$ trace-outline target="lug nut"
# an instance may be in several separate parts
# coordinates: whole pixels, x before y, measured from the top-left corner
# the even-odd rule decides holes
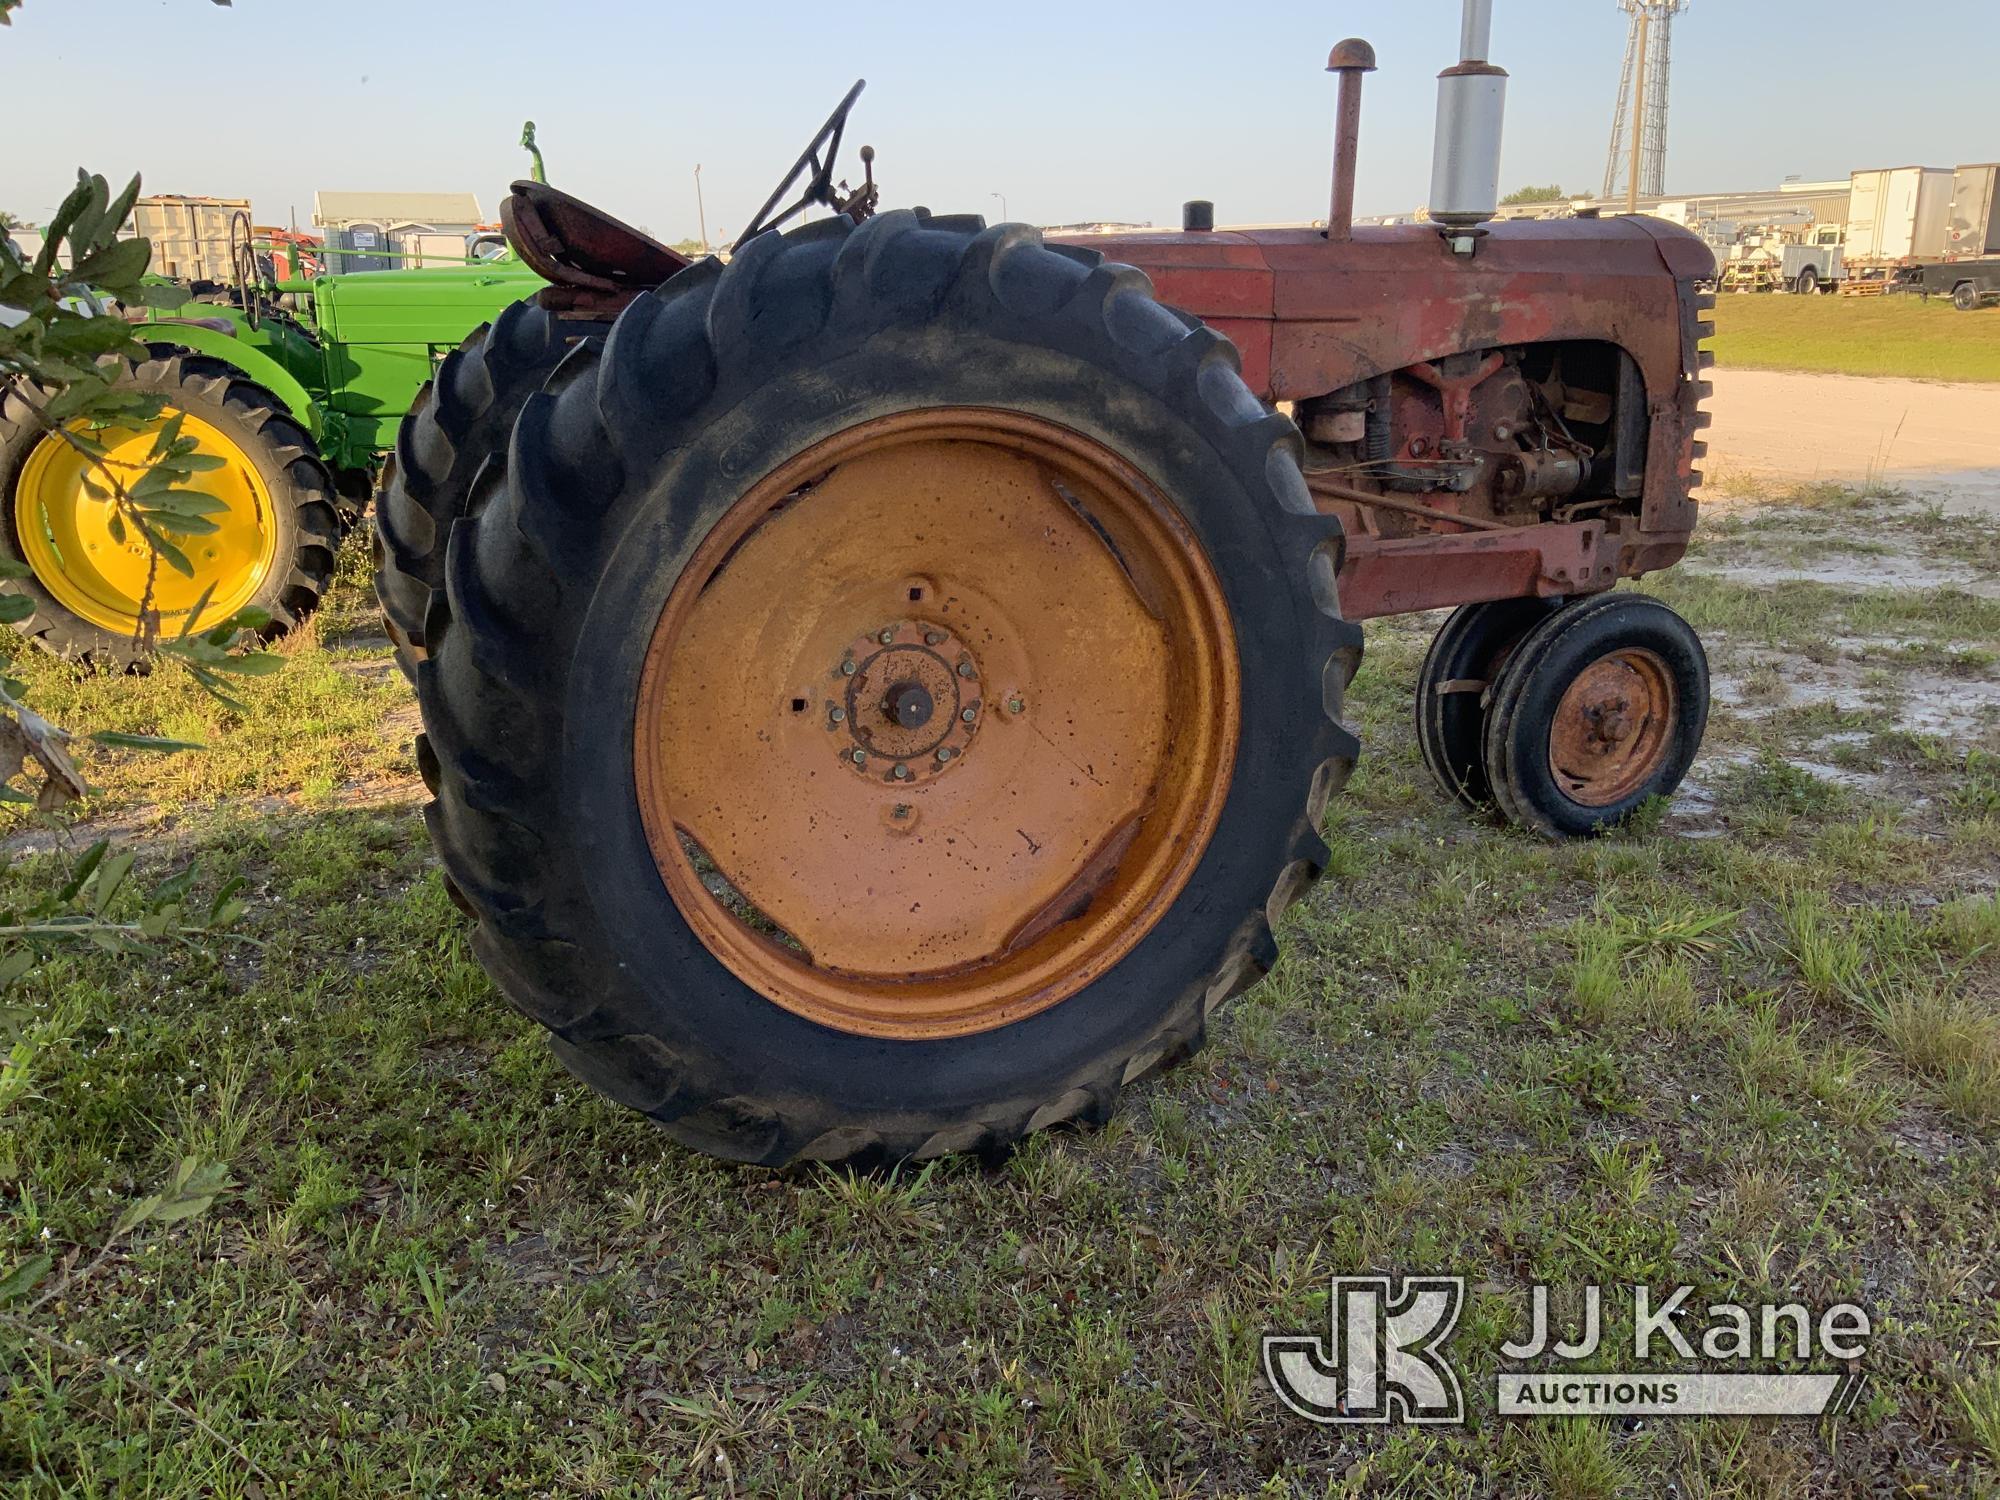
[[[961,711],[960,718],[962,722],[969,724],[975,721],[976,715],[976,710],[970,706]]]
[[[942,747],[936,751],[936,758],[941,764],[949,761],[953,758],[955,751],[949,747]]]
[[[942,644],[946,638],[942,632],[930,631],[925,634],[924,639],[927,645],[936,646]]]
[[[832,723],[838,724],[844,721],[846,717],[844,709],[837,706],[830,709],[830,718]]]
[[[970,659],[961,660],[957,668],[958,675],[964,678],[972,678],[975,674],[976,669]]]
[[[899,763],[893,769],[893,775],[896,780],[905,780],[912,774],[907,766]]]
[[[894,628],[881,630],[877,638],[880,643],[886,645],[892,643],[895,635]]]
[[[1025,711],[1025,702],[1020,696],[1013,696],[1008,699],[1006,704],[1007,710],[1011,715],[1018,715]]]
[[[851,752],[851,761],[858,766],[866,765],[867,756],[864,750],[857,748]]]
[[[844,660],[841,666],[841,671],[843,675],[854,675],[857,670],[857,663],[851,658]]]

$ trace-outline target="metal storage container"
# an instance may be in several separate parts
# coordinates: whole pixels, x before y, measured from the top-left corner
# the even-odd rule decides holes
[[[2000,163],[1960,165],[1956,170],[1947,225],[1944,253],[1949,256],[1979,256],[2000,254],[2000,191],[1996,191],[1996,179],[2000,179]]]
[[[1852,174],[1846,251],[1849,264],[1869,264],[1943,255],[1954,173],[1951,168],[1907,167],[1858,171]]]
[[[238,212],[249,214],[250,200],[153,194],[136,200],[130,221],[134,233],[152,241],[151,271],[188,280],[230,281],[229,248],[230,222]]]

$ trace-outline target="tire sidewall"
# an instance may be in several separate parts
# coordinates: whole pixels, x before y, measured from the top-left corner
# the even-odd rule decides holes
[[[1494,677],[1494,666],[1547,614],[1559,607],[1559,600],[1509,599],[1459,606],[1436,633],[1420,670],[1414,707],[1420,753],[1439,785],[1469,810],[1490,807],[1491,785],[1485,766],[1482,747],[1487,693],[1439,693],[1438,684],[1463,678]]]
[[[565,817],[589,834],[590,858],[579,872],[596,919],[619,953],[633,1027],[658,1036],[693,1066],[714,1067],[703,1093],[813,1096],[838,1107],[966,1116],[987,1104],[1044,1097],[1140,1047],[1191,985],[1203,986],[1251,913],[1260,913],[1303,818],[1311,779],[1327,754],[1312,610],[1300,557],[1287,557],[1278,527],[1212,444],[1191,441],[1190,422],[1096,357],[1105,395],[1088,411],[1076,405],[1075,362],[945,317],[921,327],[889,329],[833,348],[814,342],[723,410],[712,405],[680,426],[692,435],[623,515],[609,518],[608,565],[575,638],[560,754]],[[1231,786],[1216,833],[1178,898],[1125,958],[1097,982],[1038,1014],[991,1031],[934,1041],[897,1041],[838,1032],[789,1012],[740,981],[696,938],[659,876],[639,813],[633,758],[636,694],[653,627],[688,557],[732,504],[778,462],[837,432],[902,410],[945,405],[1002,407],[1054,420],[1100,442],[1149,476],[1161,494],[1229,497],[1207,507],[1226,527],[1173,502],[1209,556],[1235,622],[1243,712]],[[767,460],[750,473],[737,460],[752,447]]]

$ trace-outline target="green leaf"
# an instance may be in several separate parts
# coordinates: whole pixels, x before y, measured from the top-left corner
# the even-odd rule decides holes
[[[128,535],[126,526],[121,515],[114,511],[107,520],[107,531],[112,541],[121,546],[125,544]]]
[[[115,1226],[112,1237],[117,1239],[146,1221],[173,1222],[189,1218],[206,1211],[216,1199],[235,1185],[226,1166],[218,1162],[190,1156],[181,1160],[165,1185],[158,1191],[128,1207]]]
[[[0,593],[0,624],[16,624],[26,619],[36,611],[36,602],[28,596],[16,593]]]
[[[147,269],[151,253],[151,243],[142,237],[114,242],[81,260],[73,267],[72,280],[111,287],[122,287],[137,282]]]
[[[245,904],[232,900],[247,882],[241,877],[232,877],[220,888],[212,902],[208,916],[208,926],[224,926],[234,919],[233,915],[225,919],[224,915],[233,906],[239,916]]]
[[[57,254],[77,217],[89,203],[92,193],[90,181],[87,175],[79,173],[79,182],[64,199],[43,230],[44,243],[33,265],[34,273],[45,280],[49,278],[56,265]]]
[[[127,487],[127,496],[136,501],[151,498],[169,491],[178,478],[168,467],[156,462]]]
[[[162,560],[185,577],[192,578],[194,574],[193,564],[180,549],[159,535],[150,536],[150,541]]]
[[[221,530],[219,525],[205,516],[188,514],[177,508],[160,505],[145,508],[144,513],[150,526],[161,532],[177,536],[199,536],[215,534]]]
[[[63,317],[52,323],[43,341],[44,350],[88,359],[137,347],[132,328],[121,319],[107,316],[93,317]]]
[[[187,867],[164,881],[155,889],[150,898],[150,904],[157,909],[171,907],[176,909],[190,890],[199,866],[192,861]]]
[[[183,656],[185,664],[200,686],[220,703],[236,712],[247,712],[247,705],[230,693],[226,681],[192,658]]]
[[[175,1222],[196,1216],[208,1210],[218,1196],[234,1184],[226,1169],[218,1163],[210,1163],[197,1171],[193,1179],[175,1196],[166,1198],[152,1215],[157,1222]]]
[[[155,736],[112,731],[101,731],[90,734],[89,739],[106,747],[171,753],[206,749],[205,744]]]
[[[71,229],[70,237],[75,258],[80,258],[104,240],[104,220],[109,202],[109,186],[101,174],[91,174],[86,178],[89,190],[88,196]]]
[[[46,1254],[37,1254],[18,1265],[0,1279],[0,1305],[23,1298],[44,1278],[53,1265],[52,1258]]]
[[[285,658],[274,653],[258,652],[250,652],[225,657],[208,664],[216,670],[244,676],[262,676],[274,674],[282,670],[285,664]]]
[[[260,631],[271,623],[271,617],[268,611],[254,605],[247,606],[232,616],[205,631],[202,638],[208,645],[225,649],[241,631]]]
[[[216,584],[214,580],[203,589],[195,604],[187,612],[175,640],[176,644],[185,642],[195,622],[207,608],[213,595]]]
[[[191,489],[176,489],[154,502],[154,508],[192,516],[205,516],[227,512],[230,508],[227,502],[205,492]]]
[[[115,228],[121,226],[130,215],[141,190],[141,175],[136,173],[112,203],[107,213],[107,222]]]
[[[12,558],[0,557],[0,578],[24,578],[33,576],[33,570],[29,565]]]
[[[185,417],[185,413],[175,409],[155,435],[151,453],[154,458],[164,457],[170,453],[175,443],[179,441]]]
[[[99,839],[86,850],[71,873],[70,878],[57,894],[57,904],[66,904],[77,896],[109,852],[109,840]]]
[[[100,867],[93,883],[93,908],[96,915],[102,917],[130,872],[136,857],[135,852],[127,851],[108,857]]]

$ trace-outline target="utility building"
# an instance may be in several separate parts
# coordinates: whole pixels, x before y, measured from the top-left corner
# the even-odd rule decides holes
[[[459,263],[466,254],[466,239],[484,224],[475,194],[461,193],[317,191],[313,223],[326,232],[331,271],[358,271],[420,266],[430,260],[439,264]]]

